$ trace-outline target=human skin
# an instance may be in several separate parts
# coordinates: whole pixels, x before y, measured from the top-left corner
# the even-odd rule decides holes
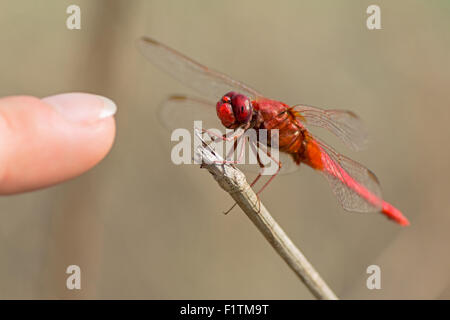
[[[38,189],[50,186],[78,176],[90,169],[102,160],[107,154],[113,145],[115,134],[115,121],[113,116],[116,111],[116,106],[111,100],[97,95],[82,93],[65,93],[41,99],[30,96],[12,96],[0,98],[0,194],[6,195],[19,193]]]

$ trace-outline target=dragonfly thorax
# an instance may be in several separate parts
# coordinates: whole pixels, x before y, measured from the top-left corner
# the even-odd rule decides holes
[[[233,129],[238,127],[244,124],[250,123],[252,119],[253,109],[250,99],[246,96],[232,91],[226,94],[217,102],[216,107],[217,115],[221,121],[223,125],[227,128]]]

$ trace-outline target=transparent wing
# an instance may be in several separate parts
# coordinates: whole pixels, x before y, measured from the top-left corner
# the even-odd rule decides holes
[[[282,152],[278,153],[278,159],[281,163],[282,167],[278,174],[279,175],[283,175],[292,173],[298,170],[301,167],[295,163],[290,155]],[[267,155],[266,150],[259,148],[257,144],[251,141],[248,149],[255,156],[259,151],[259,156],[263,164],[268,167],[276,168],[279,165]],[[258,164],[244,164],[242,165],[238,165],[239,168],[245,172],[259,172],[260,168]]]
[[[205,66],[187,57],[173,49],[148,37],[144,37],[138,40],[138,46],[143,55],[154,64],[162,70],[166,72],[176,79],[180,81],[185,85],[195,90],[203,95],[203,96],[217,101],[226,93],[230,91],[237,91],[250,97],[255,98],[261,96],[257,91],[244,84],[237,81],[222,73],[212,70]]]
[[[215,103],[201,98],[182,95],[175,95],[169,97],[161,103],[158,112],[159,118],[164,127],[170,131],[180,128],[184,128],[193,133],[194,127],[194,121],[197,121],[197,126],[201,120],[201,128],[209,130],[213,129],[219,135],[226,133],[223,126],[216,114]],[[256,160],[256,154],[258,151],[262,162],[268,166],[276,166],[272,159],[266,155],[264,151],[256,147],[256,143],[247,140],[244,150],[243,159],[246,164],[238,164],[238,167],[245,172],[259,172],[260,168]],[[291,173],[295,171],[299,168],[288,154],[280,153],[279,158],[283,165],[279,174]],[[209,145],[215,150],[223,150],[223,159],[228,154],[224,141],[217,140]],[[227,160],[239,160],[241,155],[239,147],[229,156],[233,157]],[[237,142],[242,144],[244,137],[240,137]],[[206,136],[204,140],[208,140]]]
[[[321,153],[321,158],[323,167],[321,171],[325,176],[338,200],[345,210],[357,212],[367,212],[380,211],[382,206],[382,200],[380,184],[374,173],[362,165],[338,153],[324,143],[314,138],[310,143],[316,143]]]
[[[164,127],[171,131],[180,128],[184,128],[192,131],[194,127],[194,121],[202,121],[202,128],[207,129],[215,128],[222,130],[223,126],[216,114],[215,103],[201,98],[193,97],[182,95],[173,95],[164,100],[161,104],[158,111],[158,116],[160,121]]]
[[[309,125],[324,128],[328,130],[339,138],[351,149],[357,151],[365,148],[368,140],[368,135],[362,122],[356,114],[350,111],[344,110],[325,110],[315,107],[303,105],[297,105],[293,107],[293,111],[297,113],[302,123],[308,127]]]

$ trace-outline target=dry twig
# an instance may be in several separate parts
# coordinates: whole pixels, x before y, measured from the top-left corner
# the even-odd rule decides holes
[[[314,296],[319,299],[337,300],[337,297],[302,253],[294,244],[273,218],[258,198],[247,182],[244,174],[233,165],[220,163],[223,159],[210,148],[205,144],[197,150],[198,155],[202,157],[202,167],[207,169],[222,188],[231,195],[231,196],[264,236],[267,240],[288,265],[303,282]],[[198,138],[203,141],[200,134],[196,132]]]

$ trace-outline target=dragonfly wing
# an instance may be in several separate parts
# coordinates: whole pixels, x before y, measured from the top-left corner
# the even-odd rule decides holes
[[[346,145],[351,149],[357,151],[365,148],[368,140],[368,135],[360,118],[353,112],[345,110],[325,110],[315,107],[303,105],[297,105],[292,108],[295,114],[299,117],[300,121],[307,126],[309,125],[324,128],[328,130],[339,138]]]
[[[225,94],[230,91],[236,91],[252,98],[262,96],[257,91],[242,83],[233,79],[226,75],[216,71],[212,70],[205,66],[191,59],[171,48],[148,37],[144,37],[138,40],[138,46],[143,55],[154,64],[161,69],[169,74],[176,79],[180,81],[185,85],[195,90],[204,96],[214,100],[219,100]]]
[[[250,142],[249,151],[255,156],[253,157],[255,160],[257,152],[259,154],[260,160],[267,168],[278,168],[278,164],[274,160],[268,156],[266,147],[262,147],[254,142]],[[290,155],[283,152],[278,152],[278,161],[282,163],[282,167],[277,175],[283,175],[292,173],[298,170],[301,167],[295,163]],[[259,172],[261,169],[258,164],[247,164],[237,166],[245,172]],[[276,156],[275,155],[272,151],[272,156]]]
[[[314,138],[311,142],[319,148],[321,155],[322,166],[321,171],[325,176],[338,200],[345,210],[357,212],[367,212],[380,211],[383,203],[380,186],[379,182],[374,173],[359,163],[344,156],[338,153],[324,143]]]
[[[215,103],[201,98],[182,95],[173,95],[164,100],[161,104],[158,111],[158,116],[160,121],[168,130],[172,131],[179,128],[183,128],[192,131],[194,127],[194,121],[202,121],[202,128],[207,129],[221,129],[223,126],[216,114]]]
[[[294,161],[291,155],[287,154],[282,152],[282,153],[279,154],[280,162],[282,163],[282,167],[279,173],[279,175],[289,174],[297,171],[300,167],[300,165],[297,165]]]

